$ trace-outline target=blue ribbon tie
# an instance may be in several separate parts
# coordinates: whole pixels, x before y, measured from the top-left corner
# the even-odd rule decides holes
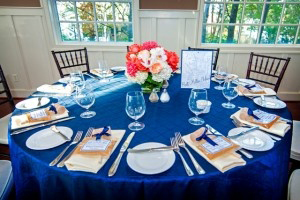
[[[208,129],[206,127],[203,133],[200,137],[196,138],[196,141],[199,141],[203,139],[207,141],[209,143],[214,146],[218,144],[216,143],[210,138],[209,138],[207,133]],[[211,133],[210,135],[212,135]]]
[[[246,86],[243,86],[249,90],[252,90],[250,89],[256,87],[256,85],[255,85],[244,85]]]
[[[57,114],[57,110],[55,106],[51,105],[49,109],[49,111],[53,111],[56,115]]]
[[[104,126],[103,130],[102,131],[102,132],[92,135],[96,137],[96,140],[102,139],[101,138],[104,134],[106,136],[110,136],[112,135],[106,132],[109,131],[109,127],[108,126]]]
[[[251,116],[255,118],[257,120],[261,119],[253,113],[252,109],[248,108],[248,112],[247,112],[249,116]]]

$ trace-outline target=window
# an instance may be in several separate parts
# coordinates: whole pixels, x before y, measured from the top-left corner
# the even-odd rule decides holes
[[[202,29],[202,43],[222,43],[245,44],[300,44],[299,22],[300,18],[300,0],[205,0],[204,7]]]
[[[132,0],[109,0],[103,1],[99,0],[87,1],[83,0],[79,1],[71,0],[54,0],[54,9],[56,13],[57,31],[62,41],[72,41],[95,42],[133,42],[132,17]]]

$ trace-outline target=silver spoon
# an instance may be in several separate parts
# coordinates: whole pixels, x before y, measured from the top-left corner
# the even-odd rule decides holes
[[[70,141],[70,139],[62,133],[59,131],[55,125],[54,125],[50,127],[51,130],[56,133],[60,134],[66,141]]]

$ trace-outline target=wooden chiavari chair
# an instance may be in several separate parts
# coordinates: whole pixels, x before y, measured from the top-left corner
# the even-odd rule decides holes
[[[277,92],[281,82],[290,60],[290,57],[286,58],[282,58],[276,57],[257,54],[251,52],[248,67],[246,78],[249,79],[262,83],[264,85],[270,86],[270,85],[274,87],[274,91]]]
[[[62,78],[70,74],[70,73],[75,71],[90,72],[87,50],[86,47],[82,49],[78,49],[63,51],[51,51],[58,69],[59,73],[61,77]]]

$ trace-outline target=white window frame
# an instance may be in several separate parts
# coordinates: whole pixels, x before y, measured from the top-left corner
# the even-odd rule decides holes
[[[300,2],[287,2],[286,0],[282,0],[282,2],[267,2],[266,0],[254,2],[249,1],[245,0],[238,2],[231,1],[225,0],[221,0],[217,2],[212,1],[208,3],[215,4],[222,4],[223,6],[222,15],[222,19],[221,23],[203,23],[204,7],[207,2],[204,0],[199,0],[199,29],[198,42],[199,46],[218,47],[222,46],[227,47],[231,46],[238,47],[272,47],[276,46],[285,47],[299,47],[300,44],[297,44],[297,40],[300,35],[300,20],[298,24],[282,24],[282,21],[285,9],[286,4],[300,4]],[[280,18],[280,22],[277,24],[266,24],[268,23],[263,24],[262,21],[263,15],[261,15],[260,23],[254,24],[256,23],[250,24],[242,23],[243,22],[245,7],[246,4],[263,4],[262,14],[264,11],[266,4],[279,4],[283,6]],[[246,44],[240,43],[240,39],[241,31],[242,26],[258,26],[258,35],[260,32],[262,26],[278,26],[278,29],[275,41],[275,43],[271,44],[267,44],[259,43],[258,37],[255,44]],[[241,23],[228,23],[224,23],[225,4],[243,4]],[[202,29],[203,25],[220,25],[221,27],[220,34],[219,43],[202,43]],[[293,26],[297,27],[294,43],[292,44],[284,44],[278,43],[278,38],[280,35],[280,30],[281,26]],[[236,26],[239,30],[238,35],[238,43],[221,43],[221,35],[225,26],[229,26],[227,25],[232,25]]]
[[[56,42],[57,45],[74,45],[97,46],[126,46],[130,45],[134,43],[135,33],[135,29],[134,31],[135,25],[135,13],[136,15],[134,0],[48,0],[48,4],[49,8],[51,21],[54,33],[54,38]],[[95,13],[96,12],[95,7],[95,2],[110,2],[131,3],[132,5],[132,21],[130,22],[115,22],[115,19],[111,22],[104,22],[114,24],[114,40],[116,41],[110,42],[112,41],[107,42],[99,41],[63,41],[61,37],[60,22],[66,23],[74,23],[78,24],[77,28],[79,40],[81,40],[81,37],[79,25],[81,23],[91,23],[95,25],[96,26],[96,23],[100,23],[104,21],[97,21],[97,19]],[[56,1],[63,1],[67,2],[71,1],[75,3],[78,2],[93,2],[94,14],[95,16],[93,21],[78,21],[78,17],[77,13],[76,4],[75,5],[75,16],[76,20],[75,21],[71,21],[59,20],[58,12],[57,10]],[[116,24],[119,24],[117,23],[128,24],[132,24],[132,26],[133,42],[117,42],[116,39]],[[96,36],[96,40],[98,40],[98,32],[96,27],[95,28]],[[114,8],[113,11],[114,13]]]

